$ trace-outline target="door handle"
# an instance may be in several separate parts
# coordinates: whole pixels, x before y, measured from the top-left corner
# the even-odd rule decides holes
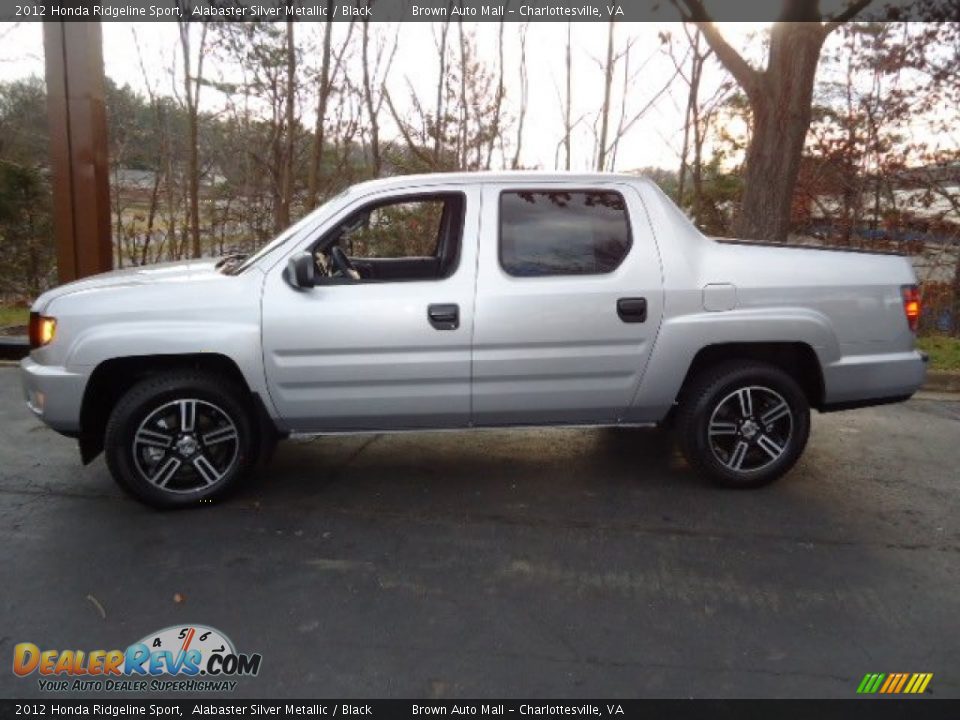
[[[622,298],[617,301],[617,312],[621,320],[628,323],[641,323],[646,321],[647,315],[647,303],[646,298]]]
[[[431,325],[438,330],[456,330],[459,326],[459,306],[456,304],[432,304],[428,306],[428,318]]]

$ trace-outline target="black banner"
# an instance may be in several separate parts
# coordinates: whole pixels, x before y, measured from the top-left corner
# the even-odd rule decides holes
[[[526,720],[553,718],[610,718],[666,720],[748,718],[786,720],[856,720],[860,718],[879,720],[907,719],[914,720],[955,720],[960,710],[960,702],[925,698],[905,699],[872,698],[841,700],[510,700],[462,700],[458,701],[412,700],[345,701],[341,700],[71,700],[0,700],[0,718],[129,717],[181,718],[185,717],[306,718],[357,720],[364,718],[383,720],[421,720],[428,717],[463,718],[522,718]]]
[[[541,22],[676,21],[690,12],[691,4],[680,0],[551,0],[547,2],[516,0],[63,0],[53,2],[42,0],[0,0],[0,21],[32,22],[55,21],[256,21],[324,21],[345,22],[362,20],[398,22],[464,21],[477,22]],[[873,0],[857,14],[857,20],[960,20],[960,0]],[[703,10],[715,21],[771,21],[779,19],[789,3],[752,0],[702,0]],[[822,19],[841,18],[853,0],[821,0]]]

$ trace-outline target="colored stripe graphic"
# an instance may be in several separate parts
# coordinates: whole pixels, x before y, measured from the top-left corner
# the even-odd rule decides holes
[[[872,682],[874,675],[868,672],[863,678],[861,682],[856,691],[859,694],[863,694]]]
[[[889,674],[879,673],[866,673],[857,687],[857,694],[923,694],[933,677],[933,673],[893,673]]]
[[[921,674],[914,673],[911,677],[909,681],[903,691],[906,694],[912,693],[915,687],[919,686],[919,681]]]

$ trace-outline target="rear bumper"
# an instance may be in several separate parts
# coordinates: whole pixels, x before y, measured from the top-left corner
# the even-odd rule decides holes
[[[835,409],[893,402],[907,399],[921,387],[925,380],[927,359],[924,354],[916,351],[910,352],[847,356],[838,361],[824,367],[825,396],[824,401],[825,409]]]
[[[78,432],[80,428],[80,412],[87,376],[69,371],[62,367],[40,365],[28,357],[20,361],[21,381],[27,406],[38,418],[57,431],[69,434]]]

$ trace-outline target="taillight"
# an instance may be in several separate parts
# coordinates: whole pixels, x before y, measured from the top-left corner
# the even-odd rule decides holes
[[[31,349],[36,349],[44,346],[48,344],[54,339],[56,330],[56,319],[44,316],[35,312],[31,312],[29,322],[29,338]]]
[[[901,289],[904,311],[909,327],[912,332],[916,332],[918,327],[921,311],[921,302],[920,291],[916,285],[904,285]]]

